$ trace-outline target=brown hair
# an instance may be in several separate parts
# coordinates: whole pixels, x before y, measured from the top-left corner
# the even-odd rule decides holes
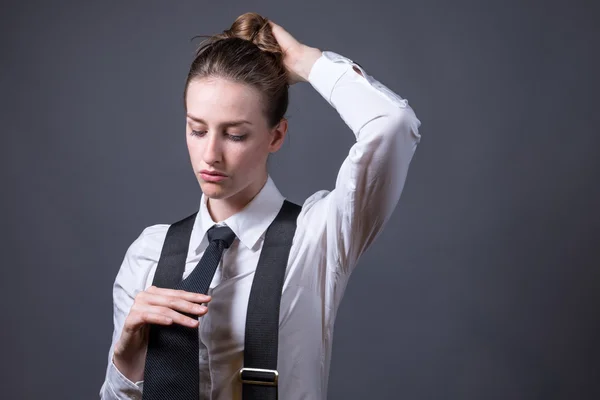
[[[249,85],[255,88],[262,94],[264,101],[264,111],[270,127],[274,127],[283,118],[288,106],[288,77],[283,61],[283,52],[272,33],[271,26],[267,19],[256,13],[247,13],[238,17],[229,29],[220,34],[213,35],[201,44],[191,65],[185,85],[184,96],[184,107],[188,86],[192,80],[210,77],[218,77]]]

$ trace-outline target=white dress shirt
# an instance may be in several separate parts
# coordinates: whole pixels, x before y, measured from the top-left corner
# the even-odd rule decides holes
[[[341,167],[333,191],[317,191],[303,203],[291,249],[281,297],[278,360],[279,384],[279,398],[287,400],[305,399],[318,400],[326,398],[332,345],[334,321],[350,275],[360,256],[381,231],[400,198],[410,162],[420,138],[418,131],[420,122],[405,100],[371,77],[357,64],[335,53],[325,51],[312,68],[308,81],[337,111],[357,138]],[[241,399],[242,384],[238,379],[238,371],[242,368],[246,314],[249,295],[266,230],[278,213],[284,200],[270,176],[259,194],[241,211],[224,221],[238,237],[226,251],[209,288],[212,299],[208,306],[209,312],[199,319],[200,400],[222,400]],[[144,382],[132,382],[122,375],[112,362],[113,349],[137,293],[151,286],[169,225],[161,224],[146,228],[127,251],[113,286],[114,308],[114,329],[105,380],[100,392],[102,399],[141,399]],[[206,232],[214,223],[207,209],[206,198],[203,194],[190,240],[184,275],[188,276],[199,261],[208,245]]]

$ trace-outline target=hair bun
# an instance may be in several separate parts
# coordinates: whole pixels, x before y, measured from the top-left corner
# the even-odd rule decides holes
[[[272,32],[271,26],[268,19],[257,13],[250,13],[241,14],[234,22],[230,28],[219,35],[216,35],[218,39],[234,38],[238,38],[252,42],[262,50],[268,52],[282,54],[282,50],[279,45]]]

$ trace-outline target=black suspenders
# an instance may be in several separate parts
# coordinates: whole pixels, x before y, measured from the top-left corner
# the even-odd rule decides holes
[[[243,400],[276,400],[278,395],[278,378],[277,365],[280,299],[289,255],[296,228],[296,221],[301,209],[300,206],[285,200],[278,214],[267,230],[251,289],[248,306],[245,331],[244,358],[243,368],[238,373],[243,386]],[[167,233],[155,275],[153,284],[160,287],[173,287],[182,279],[192,229],[196,213],[171,225]]]

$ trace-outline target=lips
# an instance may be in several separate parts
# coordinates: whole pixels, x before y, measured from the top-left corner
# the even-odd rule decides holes
[[[207,182],[212,182],[214,183],[222,181],[226,179],[227,177],[226,175],[220,172],[216,171],[213,171],[203,170],[199,172],[202,179],[203,180]]]
[[[203,170],[199,172],[204,175],[218,176],[221,176],[226,177],[227,175],[223,173],[216,171]]]

